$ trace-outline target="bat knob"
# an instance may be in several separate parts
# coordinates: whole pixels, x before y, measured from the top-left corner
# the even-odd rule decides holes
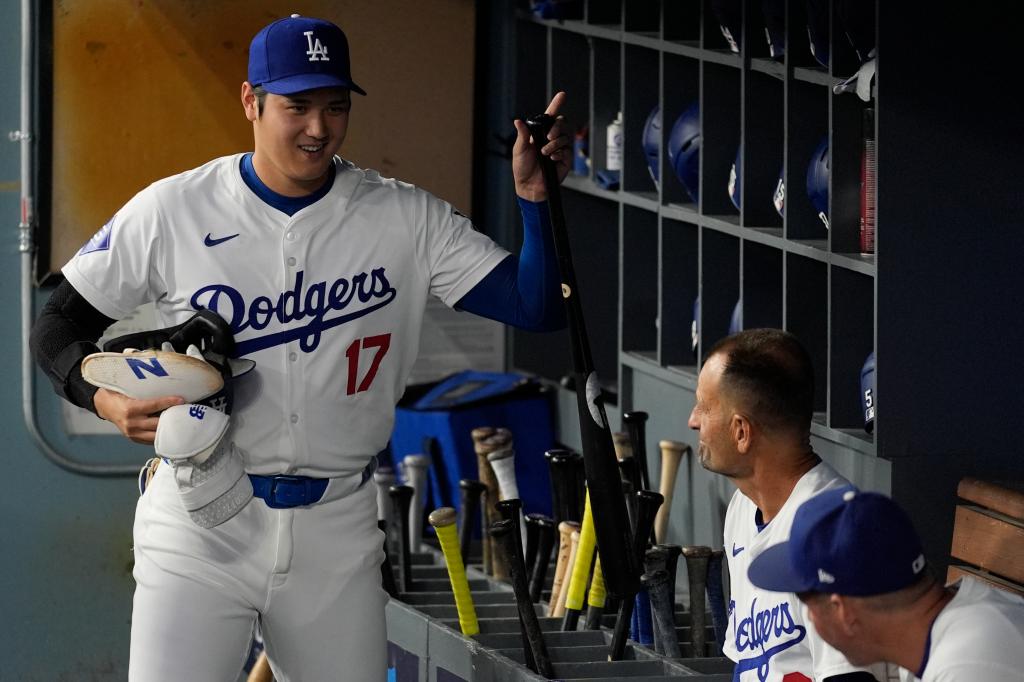
[[[551,129],[555,122],[555,118],[549,114],[544,113],[530,117],[526,119],[526,124],[535,142],[541,142],[546,139],[548,133]]]

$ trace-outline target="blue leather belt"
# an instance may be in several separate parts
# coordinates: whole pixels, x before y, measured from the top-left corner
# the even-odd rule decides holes
[[[312,505],[321,500],[331,479],[289,475],[260,475],[248,474],[253,486],[254,495],[264,500],[270,508],[281,509]],[[361,485],[371,477],[376,467],[375,459],[363,470]]]

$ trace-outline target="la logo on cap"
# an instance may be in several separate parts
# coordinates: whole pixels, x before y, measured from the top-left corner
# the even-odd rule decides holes
[[[307,39],[308,47],[306,54],[309,55],[309,61],[330,61],[327,52],[327,48],[323,46],[319,39],[312,36],[314,32],[311,30],[303,32]]]

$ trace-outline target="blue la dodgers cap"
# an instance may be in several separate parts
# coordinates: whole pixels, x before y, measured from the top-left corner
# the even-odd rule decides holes
[[[278,20],[261,29],[252,40],[249,48],[248,81],[253,86],[261,86],[272,94],[287,95],[322,87],[343,87],[363,95],[365,91],[351,79],[348,41],[342,30],[330,21],[293,14],[289,17]]]
[[[920,541],[907,514],[891,499],[878,493],[859,491],[851,486],[820,493],[803,504],[795,513],[789,540],[770,547],[753,560],[748,571],[748,578],[755,586],[772,591],[797,593],[811,591],[857,596],[868,596],[887,593],[909,586],[921,576],[926,564]]]

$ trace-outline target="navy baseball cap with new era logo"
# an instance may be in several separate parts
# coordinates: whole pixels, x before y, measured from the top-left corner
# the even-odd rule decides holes
[[[288,95],[307,90],[326,87],[342,87],[363,95],[365,91],[351,79],[348,41],[341,29],[329,21],[294,14],[289,17],[275,21],[258,32],[251,42],[249,51],[248,80],[253,87],[260,86],[273,94]]]
[[[895,591],[911,585],[921,577],[926,565],[919,538],[907,514],[891,499],[878,493],[859,491],[851,486],[821,493],[807,501],[796,511],[788,541],[770,547],[752,561],[748,571],[748,578],[755,586],[771,591],[801,593],[811,591],[856,596],[871,596]]]

